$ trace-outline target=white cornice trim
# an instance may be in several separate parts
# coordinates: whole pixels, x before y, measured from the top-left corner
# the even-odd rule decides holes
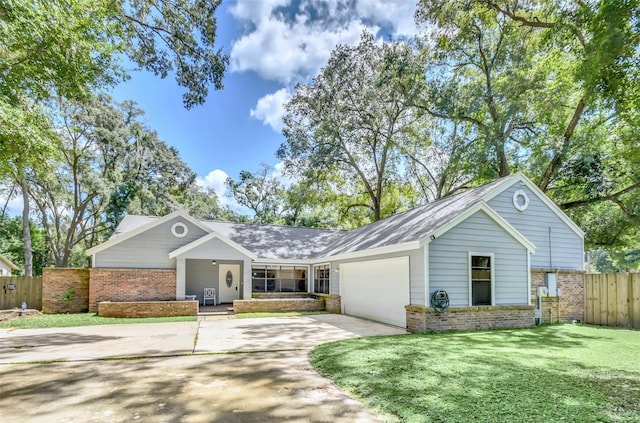
[[[412,241],[399,244],[395,244],[381,247],[376,247],[368,249],[351,252],[343,253],[331,256],[326,256],[319,258],[313,259],[309,261],[312,264],[316,264],[331,261],[336,261],[367,257],[375,255],[389,254],[393,253],[402,252],[419,249],[421,245],[419,241]]]

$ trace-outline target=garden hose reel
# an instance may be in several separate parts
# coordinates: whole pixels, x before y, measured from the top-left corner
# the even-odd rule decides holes
[[[435,290],[431,295],[431,305],[435,310],[437,314],[441,314],[447,310],[449,306],[449,297],[446,291],[442,290]]]

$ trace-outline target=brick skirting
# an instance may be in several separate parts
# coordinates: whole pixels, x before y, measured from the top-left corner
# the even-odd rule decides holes
[[[447,309],[444,313],[438,314],[434,309],[418,306],[406,305],[407,330],[414,333],[418,333],[430,331],[467,330],[504,328],[518,328],[531,327],[535,325],[534,311],[535,307],[526,305],[518,306],[492,306],[470,307],[456,307]]]
[[[106,301],[98,303],[98,315],[102,317],[136,318],[141,317],[159,317],[182,316],[196,316],[198,313],[198,301],[154,301],[132,302],[110,302]]]
[[[288,299],[282,298],[277,299],[263,299],[241,300],[235,300],[233,303],[234,313],[274,312],[305,311],[325,311],[325,305],[324,300],[320,299],[306,298],[292,298]]]

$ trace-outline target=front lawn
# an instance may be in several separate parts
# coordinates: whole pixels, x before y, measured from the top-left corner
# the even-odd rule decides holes
[[[22,317],[0,322],[0,328],[17,328],[28,329],[37,328],[68,327],[98,325],[117,324],[146,323],[181,322],[182,321],[194,321],[198,318],[194,316],[166,317],[152,318],[115,318],[101,317],[94,313],[76,313],[74,314],[44,314],[37,316]]]
[[[611,329],[577,325],[561,325],[522,330],[509,330],[427,334],[353,339],[320,345],[311,352],[311,361],[321,374],[334,380],[337,385],[391,421],[420,422],[640,422],[640,331]]]

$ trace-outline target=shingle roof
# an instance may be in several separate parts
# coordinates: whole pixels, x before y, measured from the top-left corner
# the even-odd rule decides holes
[[[347,231],[339,230],[321,229],[301,227],[249,224],[201,220],[201,224],[226,237],[250,251],[260,258],[267,259],[301,260],[315,257],[318,253],[324,249],[334,240]],[[115,238],[160,218],[156,217],[134,215],[126,215],[116,229],[111,239]]]
[[[520,174],[502,178],[485,185],[467,190],[463,192],[387,218],[350,231],[267,225],[247,224],[213,221],[199,221],[202,225],[215,231],[254,253],[258,257],[264,259],[300,260],[327,257],[375,248],[406,243],[423,239],[456,216],[482,200],[488,193],[503,184],[510,185],[510,181]],[[159,217],[127,215],[118,226],[110,239],[115,238],[151,222]]]

